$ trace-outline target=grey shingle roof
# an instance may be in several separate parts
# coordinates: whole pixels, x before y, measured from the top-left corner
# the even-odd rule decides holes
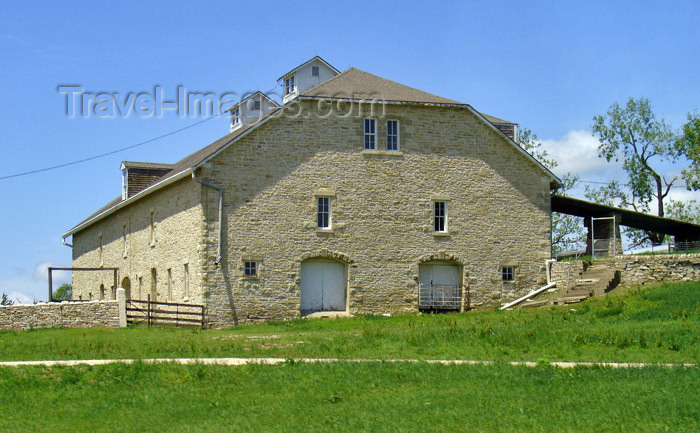
[[[438,96],[353,68],[350,68],[340,74],[301,94],[301,98],[361,99],[368,99],[384,101],[409,102],[434,104],[467,105],[460,102]]]

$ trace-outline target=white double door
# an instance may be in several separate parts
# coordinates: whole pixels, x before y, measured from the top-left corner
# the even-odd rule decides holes
[[[345,267],[342,263],[330,260],[320,259],[311,259],[302,263],[301,270],[301,311],[345,311],[346,299],[346,288]]]

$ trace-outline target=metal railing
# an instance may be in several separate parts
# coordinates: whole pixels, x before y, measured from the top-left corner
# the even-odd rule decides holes
[[[460,285],[446,285],[424,284],[418,284],[418,292],[419,308],[423,309],[446,310],[461,310],[463,305],[465,309],[470,309],[470,299],[468,287]]]
[[[205,309],[204,305],[196,304],[172,303],[151,301],[149,294],[147,301],[137,300],[127,300],[126,312],[127,316],[127,322],[135,324],[147,324],[149,327],[155,325],[168,325],[178,327],[198,327],[205,328]]]

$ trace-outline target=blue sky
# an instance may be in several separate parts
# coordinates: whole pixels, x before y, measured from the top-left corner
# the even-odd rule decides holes
[[[13,2],[5,5],[0,21],[1,106],[0,177],[77,160],[119,149],[184,127],[203,119],[167,113],[159,118],[119,117],[107,119],[65,116],[65,96],[56,91],[59,85],[77,84],[87,91],[131,92],[152,91],[158,84],[170,98],[180,84],[190,91],[239,92],[273,89],[280,75],[318,53],[341,71],[352,66],[429,92],[468,103],[480,111],[519,123],[535,131],[560,161],[560,172],[571,170],[590,180],[606,180],[620,173],[595,158],[595,140],[589,136],[593,115],[604,114],[612,103],[632,96],[650,98],[655,112],[680,129],[688,112],[700,109],[700,83],[697,72],[700,55],[700,3],[694,1],[554,2],[374,2],[356,1],[347,6],[328,2],[136,2]],[[120,193],[120,161],[125,160],[174,162],[228,132],[228,119],[218,118],[155,142],[89,162],[27,176],[1,180],[3,246],[0,250],[0,290],[25,300],[46,299],[46,265],[70,266],[71,250],[61,244],[60,235]],[[675,194],[685,199],[697,196],[679,189]]]

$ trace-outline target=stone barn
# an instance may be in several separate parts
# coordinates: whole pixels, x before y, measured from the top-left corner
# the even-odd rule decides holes
[[[295,318],[308,315],[394,314],[424,310],[464,310],[468,306],[521,295],[545,282],[545,260],[550,258],[550,194],[560,181],[516,143],[517,125],[479,112],[466,103],[440,97],[352,68],[342,73],[317,56],[280,77],[284,96],[278,100],[258,92],[231,108],[231,133],[173,164],[130,162],[122,163],[122,194],[63,235],[72,238],[74,267],[116,267],[129,298],[205,304],[208,323],[217,327],[252,321]],[[109,298],[114,294],[109,272],[76,272],[73,276],[74,298]]]

